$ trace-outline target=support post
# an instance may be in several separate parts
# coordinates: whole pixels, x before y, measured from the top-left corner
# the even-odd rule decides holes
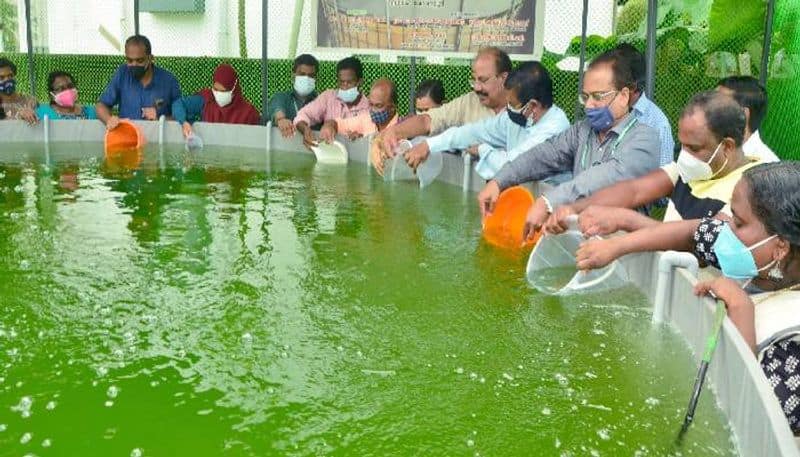
[[[579,62],[579,79],[576,97],[576,103],[575,118],[578,119],[578,114],[581,110],[582,106],[578,100],[577,100],[582,90],[584,75],[584,68],[586,57],[586,44],[587,34],[588,12],[588,8],[589,0],[583,0],[581,36],[581,40]]]

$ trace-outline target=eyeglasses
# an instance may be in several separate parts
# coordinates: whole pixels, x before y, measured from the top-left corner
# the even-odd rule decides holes
[[[581,104],[584,105],[588,102],[590,98],[593,100],[598,102],[601,101],[607,97],[612,94],[616,94],[620,91],[616,90],[611,90],[606,92],[601,92],[597,91],[588,94],[583,92],[578,95],[578,99]]]
[[[478,86],[487,84],[488,83],[492,80],[498,78],[498,74],[490,77],[483,80],[477,79],[473,79],[469,80],[469,84],[470,86],[473,90],[477,88]]]
[[[58,93],[62,91],[75,88],[75,87],[74,83],[70,82],[63,85],[58,86],[54,86],[52,89],[54,93]]]

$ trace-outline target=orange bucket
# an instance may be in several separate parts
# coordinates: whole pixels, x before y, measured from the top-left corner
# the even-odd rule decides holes
[[[145,139],[139,127],[127,119],[122,119],[117,127],[111,130],[107,130],[104,139],[104,145],[106,154],[113,152],[124,150],[128,150],[141,148],[145,143]]]
[[[486,241],[494,246],[506,249],[517,249],[532,246],[536,243],[541,235],[541,231],[537,232],[533,240],[523,243],[522,234],[528,211],[533,205],[535,200],[531,193],[525,188],[520,186],[514,186],[503,191],[496,202],[494,211],[483,220],[483,236]]]

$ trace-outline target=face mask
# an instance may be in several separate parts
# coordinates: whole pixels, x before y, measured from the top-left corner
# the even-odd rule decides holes
[[[76,88],[70,88],[57,93],[50,93],[53,97],[54,102],[58,105],[62,107],[70,108],[74,106],[76,102],[78,97],[78,93]]]
[[[723,275],[729,278],[741,280],[751,279],[757,276],[759,272],[771,267],[774,263],[774,261],[759,269],[756,264],[752,252],[755,249],[778,236],[773,235],[748,247],[743,244],[733,232],[729,224],[725,223],[713,245],[713,249],[716,256]]]
[[[586,116],[589,120],[592,129],[596,132],[605,131],[613,125],[614,119],[612,112],[608,106],[596,108],[590,108],[585,110]]]
[[[533,124],[533,119],[527,117],[522,113],[528,105],[527,102],[524,106],[517,110],[513,108],[509,105],[507,105],[507,109],[508,115],[511,121],[520,126],[524,128],[530,128]]]
[[[717,172],[713,172],[710,163],[716,155],[722,143],[720,143],[715,150],[710,159],[706,162],[696,158],[686,150],[682,148],[677,161],[678,170],[682,180],[686,183],[699,180],[707,180],[711,179],[723,169],[727,163],[727,159],[721,168]]]
[[[382,125],[388,122],[390,118],[390,114],[388,109],[378,111],[370,110],[370,116],[373,123],[377,125]]]
[[[346,90],[339,89],[337,93],[337,97],[344,102],[349,104],[355,101],[359,94],[357,86]]]
[[[2,93],[6,95],[12,95],[15,91],[16,84],[16,80],[14,79],[9,79],[5,81],[0,83],[0,93]]]
[[[232,102],[233,90],[229,91],[219,91],[212,89],[213,96],[216,102],[220,107],[224,107],[228,105]]]
[[[134,78],[140,81],[145,75],[150,64],[148,64],[142,66],[138,65],[129,65],[128,68]]]
[[[315,79],[311,77],[299,75],[295,76],[294,83],[294,90],[299,96],[304,97],[310,94],[314,91],[315,87]]]

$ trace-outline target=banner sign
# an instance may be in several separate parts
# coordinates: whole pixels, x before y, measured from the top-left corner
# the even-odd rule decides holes
[[[538,55],[534,37],[537,27],[536,0],[340,0],[316,0],[316,49],[351,51],[364,50],[392,51],[398,54],[423,55],[427,53],[453,55],[453,54],[472,55],[480,48],[488,46],[498,47],[512,55],[527,58]]]

